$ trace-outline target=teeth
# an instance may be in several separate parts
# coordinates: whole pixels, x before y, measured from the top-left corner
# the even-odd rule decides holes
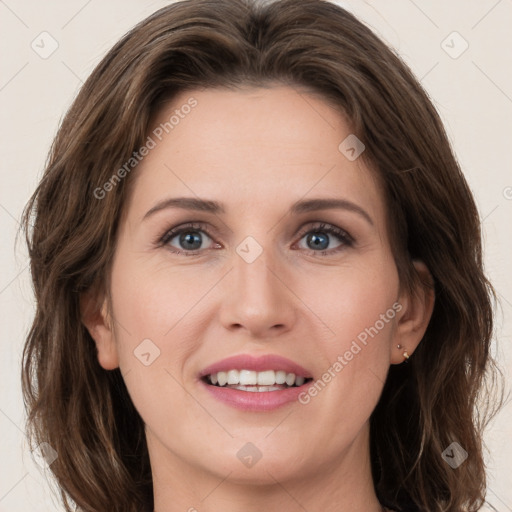
[[[274,386],[252,386],[236,385],[234,386],[229,386],[233,389],[252,392],[257,392],[276,391],[284,389],[282,387]]]
[[[272,369],[267,371],[259,372],[254,372],[257,377],[257,384],[260,385],[270,386],[275,384],[276,383],[275,378],[275,373]]]
[[[227,383],[228,385],[239,384],[239,371],[237,370],[229,370],[227,373]]]
[[[244,385],[254,385],[259,384],[259,382],[258,375],[256,371],[242,370],[240,370],[239,375],[239,384]]]
[[[259,372],[244,369],[240,370],[230,370],[226,372],[222,371],[207,376],[211,384],[222,386],[226,385],[247,391],[268,391],[282,389],[282,387],[275,387],[275,385],[281,386],[285,384],[288,386],[302,386],[307,379],[302,376],[297,376],[293,373],[288,373],[281,370],[276,371],[272,370],[267,370]]]
[[[276,373],[275,371],[276,379],[276,384],[284,384],[286,380],[286,372],[284,371],[277,371]]]

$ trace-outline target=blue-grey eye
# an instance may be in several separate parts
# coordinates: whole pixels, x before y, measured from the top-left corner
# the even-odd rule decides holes
[[[204,250],[214,248],[213,240],[208,234],[202,223],[191,223],[172,228],[165,232],[158,240],[158,245],[168,247],[173,253],[191,256],[198,254]]]
[[[326,250],[329,244],[329,239],[328,235],[320,234],[316,233],[312,233],[308,235],[307,240],[307,244],[311,243],[313,245],[309,246],[312,248]]]
[[[199,233],[195,232],[184,233],[180,234],[179,238],[179,242],[182,248],[192,250],[196,250],[200,248],[202,241],[202,237]]]
[[[313,252],[335,249],[344,245],[349,245],[348,240],[343,233],[328,227],[311,231],[310,231],[302,237],[301,241],[305,239],[306,247],[301,247],[307,249],[315,251]]]
[[[202,231],[192,230],[190,228],[173,234],[168,234],[166,242],[170,246],[179,250],[188,251],[193,251],[200,250],[205,241],[211,240],[209,236]]]

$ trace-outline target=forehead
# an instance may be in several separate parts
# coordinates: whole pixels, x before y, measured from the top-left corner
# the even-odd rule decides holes
[[[155,144],[137,167],[133,193],[133,207],[139,208],[151,207],[151,203],[167,195],[188,195],[220,200],[238,212],[250,206],[272,208],[280,205],[284,207],[306,196],[344,197],[364,204],[375,219],[383,215],[384,207],[381,189],[373,173],[366,167],[361,158],[353,160],[347,157],[345,139],[354,136],[341,112],[319,97],[306,91],[286,86],[275,86],[265,88],[219,89],[215,88],[182,92],[169,103],[162,107],[153,121],[148,134]]]

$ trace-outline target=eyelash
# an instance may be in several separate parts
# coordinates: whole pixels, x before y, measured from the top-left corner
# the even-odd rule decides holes
[[[354,239],[344,230],[330,224],[319,222],[313,226],[309,226],[307,230],[301,230],[299,241],[306,235],[310,233],[325,233],[336,236],[342,244],[338,248],[318,251],[311,250],[307,250],[308,253],[317,256],[321,255],[323,257],[332,255],[346,248],[354,246]],[[203,250],[189,251],[185,251],[177,250],[168,244],[174,238],[184,232],[204,232],[213,242],[213,237],[208,233],[203,223],[190,222],[175,228],[168,230],[162,235],[157,238],[156,245],[159,247],[167,246],[172,253],[180,255],[191,256],[196,256]]]

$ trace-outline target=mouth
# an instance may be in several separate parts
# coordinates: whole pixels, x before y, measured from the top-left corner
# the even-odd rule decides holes
[[[268,411],[282,406],[291,402],[298,402],[297,397],[309,384],[313,380],[310,372],[291,360],[272,354],[256,357],[247,354],[231,357],[218,362],[204,369],[199,375],[200,381],[209,394],[219,401],[238,409],[257,411]]]
[[[282,370],[275,370],[271,369],[262,371],[257,371],[245,369],[231,369],[226,371],[221,371],[208,374],[202,377],[203,382],[209,385],[248,392],[268,392],[279,391],[295,387],[300,387],[310,382],[311,378]]]

